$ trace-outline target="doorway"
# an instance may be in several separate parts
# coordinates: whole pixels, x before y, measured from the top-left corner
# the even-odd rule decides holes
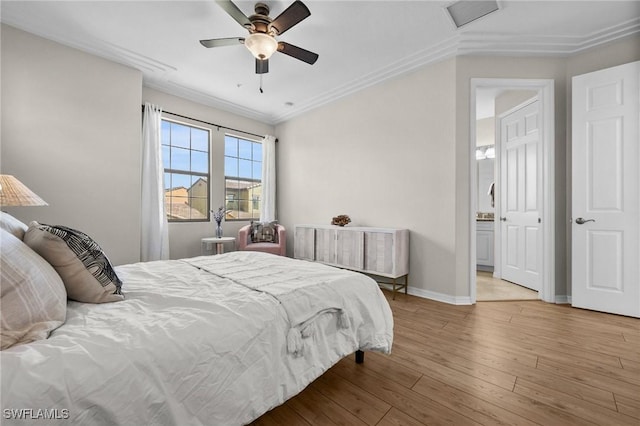
[[[540,246],[536,267],[540,275],[540,283],[537,298],[550,302],[555,302],[554,259],[554,187],[553,153],[554,149],[554,105],[553,80],[505,79],[471,79],[470,106],[470,210],[469,214],[470,228],[470,266],[469,289],[471,303],[478,301],[478,281],[483,287],[487,283],[510,285],[501,281],[504,266],[502,246],[506,246],[503,237],[507,235],[502,229],[508,229],[499,221],[502,201],[500,182],[501,178],[500,163],[500,140],[493,137],[494,147],[485,141],[478,148],[477,140],[483,137],[481,127],[477,126],[478,118],[488,113],[483,109],[487,104],[478,102],[484,98],[493,96],[493,101],[501,94],[508,92],[517,93],[521,96],[536,97],[539,103],[540,174],[540,189],[539,216],[537,220],[541,225],[538,238]],[[494,184],[487,191],[487,176],[480,176],[478,172],[487,168],[486,163],[479,167],[478,159],[487,154],[496,158],[494,169]],[[487,257],[488,250],[493,258],[492,273],[483,272],[475,273],[479,259]],[[492,193],[493,188],[494,213],[480,210],[487,205],[487,196]],[[490,236],[486,233],[488,223],[494,227]],[[498,126],[492,125],[495,133],[499,137],[501,131]],[[532,298],[531,292],[517,298]],[[490,114],[495,117],[495,103]],[[492,242],[493,250],[485,248]],[[515,294],[519,293],[519,289],[515,288]],[[488,300],[484,295],[480,300]]]

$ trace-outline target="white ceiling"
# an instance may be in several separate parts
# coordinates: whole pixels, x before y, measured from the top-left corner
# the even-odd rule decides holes
[[[203,39],[246,36],[247,32],[213,1],[1,1],[0,16],[2,22],[58,42],[140,69],[146,86],[268,123],[274,124],[358,90],[426,64],[456,55],[471,54],[548,55],[567,55],[640,31],[640,1],[508,1],[499,1],[500,10],[456,30],[445,11],[451,1],[335,1],[304,0],[312,15],[278,39],[320,54],[318,61],[312,66],[277,52],[270,60],[270,71],[263,79],[264,94],[259,93],[259,76],[254,73],[254,59],[243,45],[208,49],[202,47],[198,40]],[[294,0],[266,0],[274,18]],[[254,2],[235,2],[246,15],[252,14]]]

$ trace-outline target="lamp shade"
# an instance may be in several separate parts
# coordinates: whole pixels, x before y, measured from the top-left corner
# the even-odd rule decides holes
[[[0,207],[9,206],[44,206],[48,204],[16,178],[11,175],[0,175]]]
[[[253,55],[255,58],[262,60],[268,59],[278,48],[278,44],[274,37],[263,33],[253,33],[246,38],[244,44]]]

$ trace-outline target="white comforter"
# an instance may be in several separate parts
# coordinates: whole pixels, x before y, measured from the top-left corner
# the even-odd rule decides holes
[[[390,309],[376,283],[366,276],[321,265],[261,253],[234,252],[179,261],[162,261],[120,266],[115,269],[123,282],[124,301],[98,305],[69,302],[66,323],[45,340],[13,347],[0,353],[2,424],[163,425],[231,425],[247,423],[296,394],[340,359],[358,349],[388,353],[391,349],[393,324]],[[300,303],[308,305],[313,331],[300,336],[302,344],[299,351],[287,350],[287,337],[292,329],[301,330],[295,318],[302,310],[293,303],[296,285],[305,289]],[[312,303],[314,287],[320,299],[330,288],[333,309],[326,309],[327,303]],[[347,321],[342,322],[335,313],[345,313]],[[28,420],[15,420],[18,415]]]

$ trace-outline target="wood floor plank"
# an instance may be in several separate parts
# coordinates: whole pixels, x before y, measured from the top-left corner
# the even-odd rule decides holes
[[[482,302],[475,305],[454,306],[399,293],[395,300],[385,291],[394,315],[394,344],[391,356],[367,352],[364,364],[356,364],[351,356],[342,360],[298,395],[255,421],[254,425],[361,425],[365,424],[392,425],[468,424],[551,425],[640,425],[640,320],[536,301]]]
[[[470,313],[465,318],[465,320],[486,319],[494,321],[506,323],[510,323],[512,319],[516,312],[505,311],[497,309],[477,309]]]
[[[417,354],[433,363],[433,368],[447,367],[462,372],[467,375],[479,378],[508,390],[512,389],[515,382],[516,376],[504,372],[496,368],[487,366],[477,362],[470,361],[453,353],[443,351],[428,345],[421,344],[404,334],[405,339],[399,342],[395,345],[396,349],[402,349]],[[402,335],[399,329],[397,335]]]
[[[449,323],[443,328],[452,333],[473,333],[491,338],[501,339],[507,342],[516,348],[528,351],[533,354],[547,355],[560,354],[564,357],[575,357],[584,359],[613,366],[619,366],[620,362],[619,357],[612,355],[584,349],[578,346],[566,344],[564,341],[545,335],[537,335],[521,331],[513,326],[503,326],[497,323],[489,322],[485,321],[481,322],[477,321],[471,324]]]
[[[403,412],[393,407],[378,424],[377,426],[421,426],[424,424],[419,421],[411,417]]]
[[[510,426],[531,426],[538,424],[507,410],[501,407],[487,402],[479,398],[447,384],[435,379],[423,377],[412,389],[417,392],[427,396],[445,406],[483,424],[501,425]]]
[[[422,367],[424,375],[440,381],[470,394],[489,403],[503,408],[535,422],[542,424],[592,424],[579,418],[547,406],[541,407],[538,401],[518,395],[511,391],[495,385],[479,378],[473,377],[449,368],[433,368],[430,361],[410,353],[400,350],[396,350],[395,355]],[[545,415],[535,413],[544,409]]]
[[[537,368],[543,371],[547,371],[562,377],[565,377],[575,381],[587,384],[595,388],[601,389],[636,400],[640,401],[640,386],[626,382],[604,375],[572,366],[568,363],[560,363],[541,358]]]
[[[617,406],[619,412],[635,418],[640,420],[640,403],[636,400],[619,395],[614,394]],[[640,422],[637,423],[640,424]]]
[[[309,388],[289,401],[288,405],[301,417],[311,425],[330,425],[353,426],[364,426],[367,424],[331,399],[325,396],[314,388]]]
[[[453,337],[447,332],[439,330],[435,332],[413,327],[403,320],[396,320],[396,333],[401,332],[402,328],[407,329],[415,336],[421,336],[428,340],[430,345],[448,349],[474,359],[478,359],[478,357],[495,357],[520,363],[534,367],[537,363],[537,356],[527,353],[524,351],[514,350],[511,346],[502,344],[498,339],[488,339],[486,335],[481,339],[474,339],[472,335],[465,334],[461,333],[457,336]]]
[[[561,364],[603,375],[615,380],[632,384],[636,386],[640,386],[640,374],[636,371],[623,368],[622,365],[619,367],[613,367],[579,359],[568,359],[555,356],[553,357],[541,356],[540,359],[544,359],[546,361],[551,361],[557,364]]]
[[[623,347],[627,346],[622,332],[615,330],[611,330],[605,327],[602,328],[590,321],[573,321],[570,327],[558,327],[557,317],[550,317],[545,315],[545,313],[538,313],[532,314],[528,311],[523,313],[512,315],[511,323],[529,327],[535,327],[539,332],[542,331],[554,330],[555,334],[564,338],[571,337],[575,337],[579,338],[581,342],[592,340],[598,342],[604,341],[614,343],[621,342]]]
[[[572,319],[580,319],[584,318],[593,321],[594,323],[601,324],[605,323],[609,326],[614,327],[619,327],[638,330],[638,320],[639,319],[620,315],[615,315],[594,311],[572,307],[569,305],[555,305],[561,308],[560,310],[552,310],[544,303],[538,306],[542,309],[546,309],[556,315],[566,314]]]
[[[518,379],[513,392],[523,395],[577,416],[601,425],[610,424],[614,424],[618,426],[638,426],[637,420],[627,415],[621,414],[615,410],[602,409],[590,402],[572,396],[568,394],[521,379]]]
[[[524,320],[514,315],[512,322],[520,327],[528,333],[536,335],[551,332],[556,339],[561,339],[565,344],[591,351],[607,354],[614,356],[622,354],[630,359],[640,361],[640,353],[637,349],[637,346],[625,341],[622,334],[612,333],[598,332],[594,326],[591,333],[586,329],[574,327],[569,328],[559,327],[547,321],[540,321],[532,325],[530,321]]]
[[[639,375],[640,377],[640,362],[632,361],[624,358],[620,358],[620,362],[622,366],[622,368],[626,370],[634,373]]]
[[[478,423],[412,390],[399,385],[393,381],[387,380],[375,374],[370,374],[366,369],[355,365],[337,364],[327,374],[338,374],[357,386],[367,388],[377,397],[424,424],[473,425],[478,425]]]
[[[625,341],[626,342],[631,343],[635,345],[640,345],[640,332],[638,332],[634,330],[629,330],[621,332]]]
[[[341,406],[363,422],[369,425],[373,425],[377,424],[391,407],[389,404],[349,382],[338,375],[328,373],[322,376],[315,381],[311,386],[312,389],[316,390],[328,398],[336,402]]]
[[[396,382],[408,388],[410,388],[418,381],[422,374],[404,365],[396,363],[391,357],[373,352],[368,352],[366,355],[366,361],[374,360],[376,362],[367,362],[367,367],[370,371],[374,371],[378,374],[388,379]],[[346,358],[339,362],[351,363],[354,359]]]
[[[638,323],[638,319],[592,311],[584,310],[573,308],[569,305],[556,305],[562,309],[551,308],[545,303],[535,303],[522,306],[522,314],[526,315],[530,313],[537,314],[544,318],[552,317],[564,323],[569,322],[573,324],[592,325],[598,327],[602,324],[606,324],[606,328],[608,332],[623,333],[627,332],[634,333],[640,333]]]
[[[415,313],[396,313],[393,320],[397,323],[403,323],[410,327],[415,329],[426,330],[440,330],[450,321],[437,318],[417,316]]]
[[[255,426],[280,426],[284,425],[291,426],[309,426],[309,423],[307,422],[292,409],[289,405],[285,404],[275,408],[270,411],[256,420],[251,424]]]
[[[460,363],[469,365],[475,362],[480,363],[485,363],[490,367],[507,374],[511,377],[519,377],[528,379],[547,387],[560,390],[578,398],[593,402],[607,408],[615,410],[615,403],[612,392],[595,388],[576,381],[567,379],[545,371],[541,371],[534,366],[530,366],[499,357],[484,355],[486,356],[477,356],[471,351],[463,353],[462,358],[470,360],[468,362],[458,359]],[[469,374],[475,377],[483,378],[484,377],[473,374]],[[499,384],[491,380],[487,380],[495,384]],[[451,358],[450,361],[454,361],[457,358]],[[446,363],[444,365],[450,365]]]

